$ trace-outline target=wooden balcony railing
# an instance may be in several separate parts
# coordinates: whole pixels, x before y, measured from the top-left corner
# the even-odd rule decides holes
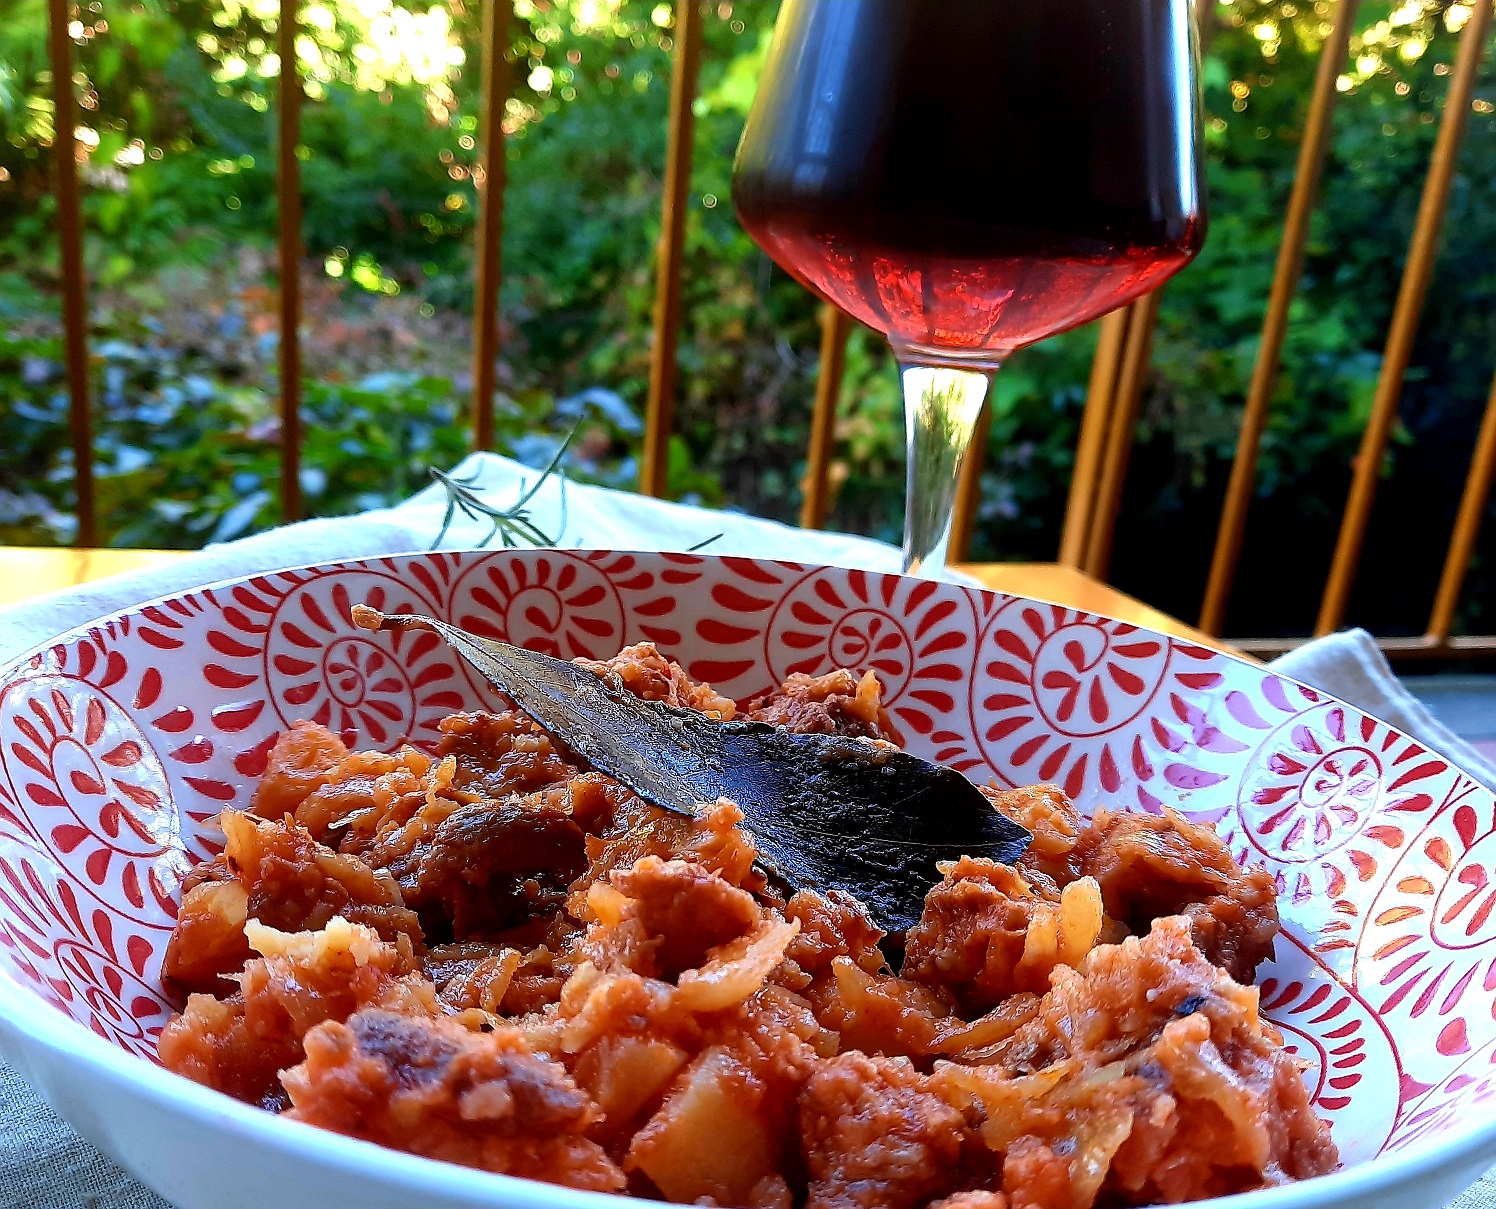
[[[1367,534],[1380,467],[1397,409],[1435,258],[1476,77],[1490,32],[1493,0],[1478,0],[1464,25],[1386,344],[1381,370],[1319,610],[1316,634],[1341,626]],[[1266,426],[1318,187],[1330,141],[1337,78],[1346,59],[1358,0],[1336,0],[1331,30],[1321,50],[1279,252],[1199,620],[1200,630],[1220,637],[1243,544],[1261,440]],[[1105,578],[1158,308],[1157,292],[1101,319],[1058,556],[1059,563]],[[639,490],[653,496],[664,494],[674,407],[683,250],[702,24],[699,0],[676,0],[668,138],[646,424]],[[80,546],[96,545],[86,306],[68,0],[49,0],[49,44],[56,110],[55,175],[64,289],[63,313]],[[491,447],[498,335],[497,307],[505,180],[502,116],[512,70],[505,57],[513,0],[484,0],[478,221],[476,237],[472,424],[476,448]],[[279,175],[281,498],[285,520],[300,517],[300,173],[297,152],[302,85],[297,73],[298,0],[280,0]],[[1378,640],[1392,657],[1496,655],[1496,635],[1452,635],[1455,611],[1496,470],[1496,385],[1493,381],[1425,636]],[[828,473],[849,317],[827,306],[800,524],[820,528],[828,515]],[[974,455],[963,469],[952,547],[954,558],[964,557],[977,509],[985,419]],[[1276,654],[1303,640],[1234,638],[1233,644],[1254,654]]]

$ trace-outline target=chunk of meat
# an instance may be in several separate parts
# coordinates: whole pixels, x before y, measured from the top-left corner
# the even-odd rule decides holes
[[[642,642],[626,648],[608,660],[575,659],[575,663],[601,677],[607,678],[644,700],[660,702],[674,707],[693,709],[720,720],[732,720],[737,708],[733,701],[719,694],[708,684],[693,682],[677,663],[661,654],[653,642]]]
[[[249,917],[284,932],[315,931],[337,915],[375,931],[390,942],[403,935],[418,944],[422,934],[415,914],[405,906],[399,887],[389,875],[352,856],[334,851],[314,840],[306,829],[292,823],[258,820],[247,814],[226,812],[219,818],[227,840],[221,859],[246,890]]]
[[[1273,956],[1280,922],[1277,906],[1277,887],[1273,876],[1260,866],[1246,871],[1233,871],[1228,891],[1196,903],[1185,903],[1180,913],[1189,921],[1193,938],[1205,956],[1239,981],[1250,984],[1255,980],[1259,965]]]
[[[371,928],[387,941],[405,937],[419,945],[423,934],[416,914],[405,906],[399,887],[389,875],[315,841],[306,829],[288,820],[268,821],[242,812],[226,812],[219,817],[226,841],[222,855],[196,868],[188,880],[175,929],[163,960],[163,976],[186,991],[215,991],[225,987],[221,979],[240,970],[250,954],[243,927],[251,919],[285,932],[316,931],[336,916]]]
[[[1274,879],[1262,868],[1243,870],[1210,826],[1194,824],[1169,809],[1161,815],[1101,810],[1084,826],[1071,800],[1055,785],[1036,785],[1007,790],[983,789],[996,809],[1031,832],[1033,841],[1014,867],[1041,893],[1059,889],[1082,877],[1093,877],[1099,885],[1108,922],[1101,939],[1114,942],[1128,933],[1145,934],[1155,919],[1173,915],[1187,915],[1202,953],[1241,981],[1250,983],[1259,964],[1271,956],[1279,926]]]
[[[459,807],[436,826],[406,879],[405,895],[416,909],[438,908],[456,940],[492,937],[525,920],[554,910],[564,901],[568,885],[587,867],[584,833],[564,811],[523,800],[500,803],[484,801]]]
[[[294,815],[307,796],[335,780],[337,768],[351,755],[345,743],[323,726],[309,721],[297,721],[277,737],[268,757],[265,771],[251,796],[250,811],[263,817],[277,820],[288,814]]]
[[[1222,966],[1237,981],[1250,984],[1260,963],[1271,956],[1279,926],[1274,879],[1263,868],[1242,871],[1212,828],[1192,824],[1170,810],[1159,816],[1100,810],[1081,834],[1072,857],[1078,875],[1093,877],[1099,885],[1107,913],[1139,934],[1146,933],[1154,920],[1176,914],[1188,918],[1197,945],[1208,960]]]
[[[487,799],[502,799],[517,793],[532,793],[543,788],[564,783],[581,771],[560,753],[547,733],[524,713],[513,709],[500,712],[457,713],[444,718],[438,726],[443,736],[437,748],[438,758],[453,757],[455,764],[453,787]]]
[[[248,944],[263,955],[246,962],[237,992],[223,1000],[200,994],[191,995],[183,1012],[167,1021],[157,1048],[166,1068],[241,1100],[276,1108],[284,1106],[277,1072],[301,1060],[303,1035],[310,1027],[329,1019],[341,1020],[362,1006],[381,1004],[416,1013],[432,1013],[438,1009],[431,985],[415,976],[415,960],[408,938],[387,944],[374,931],[335,917],[317,932],[285,933],[252,922],[247,925]]]
[[[877,973],[885,968],[886,960],[878,945],[884,934],[872,921],[860,903],[844,891],[832,889],[823,894],[814,890],[799,890],[789,898],[784,907],[784,917],[800,921],[801,929],[787,956],[799,969],[811,975],[825,971],[836,957],[847,957],[868,973]]]
[[[944,869],[943,880],[928,893],[920,922],[907,933],[903,971],[910,979],[953,989],[967,1010],[983,1011],[1019,989],[1016,972],[1022,957],[1027,930],[1040,898],[1015,869],[983,859],[963,858],[956,866]]]
[[[457,757],[448,755],[432,766],[420,792],[387,800],[383,806],[350,816],[338,851],[387,871],[434,940],[496,940],[509,930],[554,913],[564,899],[569,885],[587,866],[584,832],[571,816],[572,795],[568,786],[551,786],[531,794],[493,801],[456,788]]]
[[[702,866],[683,861],[664,861],[657,857],[645,857],[629,869],[614,872],[610,879],[616,895],[610,925],[590,930],[581,950],[602,969],[617,964],[645,976],[673,981],[684,972],[705,965],[712,950],[748,934],[763,919],[761,910],[751,895],[731,885]],[[608,898],[601,883],[594,888],[594,909]]]
[[[749,701],[745,708],[744,717],[799,733],[835,734],[896,742],[898,737],[881,699],[881,684],[870,669],[859,678],[848,669],[838,669],[818,676],[795,672],[777,689],[763,693]]]
[[[751,835],[741,828],[742,812],[736,805],[722,798],[692,819],[651,805],[631,794],[614,819],[598,834],[587,838],[588,868],[573,884],[566,910],[585,923],[593,918],[586,899],[592,885],[616,870],[630,870],[641,858],[652,856],[667,860],[684,860],[701,866],[731,885],[756,893],[762,892],[767,881],[755,865],[757,851]]]
[[[1071,882],[1057,895],[1039,893],[1016,869],[984,859],[967,857],[940,865],[944,879],[928,893],[920,922],[908,934],[903,972],[909,979],[950,990],[967,1013],[984,1013],[1015,993],[1047,991],[1051,972],[1057,965],[1075,966],[1098,941],[1104,922],[1098,885],[1089,878]]]
[[[1071,855],[1079,839],[1083,824],[1079,811],[1063,790],[1053,784],[1038,784],[1008,789],[984,786],[981,790],[997,811],[1030,832],[1031,840],[1015,867],[1030,881],[1058,887],[1067,884],[1078,875],[1071,860]]]
[[[805,1209],[914,1209],[956,1190],[963,1150],[970,1134],[963,1114],[925,1086],[927,1081],[906,1058],[872,1058],[852,1051],[820,1064],[799,1097],[804,1160],[810,1183]]]
[[[354,1013],[345,1023],[327,1022],[311,1030],[305,1038],[306,1060],[281,1076],[292,1103],[290,1117],[407,1152],[473,1167],[593,1191],[621,1191],[626,1183],[622,1172],[587,1132],[601,1114],[560,1065],[534,1054],[514,1027],[474,1033],[453,1020],[409,1016],[373,1008]]]

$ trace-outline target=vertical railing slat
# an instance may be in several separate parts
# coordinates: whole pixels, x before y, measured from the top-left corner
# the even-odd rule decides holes
[[[851,316],[828,302],[820,310],[822,337],[800,518],[801,528],[823,529],[829,509],[829,470],[833,455],[835,436],[835,419],[844,367],[846,345],[851,325]]]
[[[1120,509],[1133,437],[1133,431],[1148,369],[1161,292],[1156,290],[1131,303],[1126,344],[1104,449],[1094,511],[1082,570],[1099,578],[1105,578],[1109,568],[1117,518]]]
[[[1347,54],[1357,0],[1338,0],[1330,34],[1322,46],[1297,162],[1295,174],[1257,356],[1247,394],[1234,461],[1222,511],[1199,624],[1206,633],[1218,636],[1222,631],[1234,577],[1240,557],[1260,447],[1281,362],[1291,306],[1302,273],[1304,254],[1319,183],[1330,142],[1338,76]]]
[[[1060,564],[1079,569],[1083,564],[1094,513],[1101,463],[1124,352],[1130,307],[1122,307],[1102,317],[1096,351],[1092,363],[1086,401],[1078,440],[1058,558]]]
[[[1496,379],[1494,377],[1466,481],[1425,637],[1432,643],[1441,643],[1449,637],[1462,586],[1472,557],[1482,518],[1496,475]]]
[[[295,521],[303,515],[300,476],[301,434],[301,353],[300,342],[301,294],[299,273],[301,256],[301,176],[298,155],[300,113],[303,95],[296,50],[298,0],[281,0],[277,36],[280,63],[278,97],[278,180],[279,342],[281,456],[281,511],[283,521]]]
[[[953,510],[951,535],[948,546],[948,558],[950,562],[962,562],[967,560],[981,499],[981,477],[985,462],[995,402],[991,386],[973,431],[971,442],[962,461]]]
[[[1353,479],[1315,628],[1316,636],[1336,630],[1343,620],[1369,523],[1381,466],[1394,420],[1439,245],[1439,238],[1448,202],[1459,147],[1471,107],[1471,98],[1491,21],[1492,0],[1476,0],[1463,30],[1393,315],[1371,411],[1355,463]]]
[[[1104,461],[1098,461],[1099,475],[1089,500],[1077,496],[1074,479],[1062,539],[1061,562],[1081,566],[1093,574],[1101,574],[1109,562],[1113,533],[1132,441],[1132,419],[1136,413],[1159,312],[1161,285],[1148,295],[1113,313],[1126,316],[1128,349],[1143,359],[1132,366],[1132,387],[1137,393],[1125,399],[1120,393],[1107,401],[1107,426],[1099,431],[1105,436]],[[1216,0],[1198,0],[1195,6],[1196,40],[1202,60],[1216,31],[1218,17]],[[1070,507],[1087,504],[1083,529],[1072,530]],[[1123,385],[1121,367],[1112,378],[1114,392]],[[1092,389],[1096,387],[1096,365],[1093,361]],[[1119,348],[1117,364],[1120,368],[1125,351]],[[1119,409],[1119,402],[1127,413],[1125,424]],[[1077,450],[1077,473],[1081,466],[1081,451]],[[1080,484],[1084,491],[1087,485],[1083,479]]]
[[[53,85],[55,124],[53,143],[58,222],[63,281],[62,313],[70,404],[69,415],[73,450],[77,523],[76,544],[83,547],[97,545],[93,457],[93,442],[87,338],[87,315],[81,203],[77,169],[77,108],[74,96],[68,0],[48,0],[49,48]]]
[[[475,449],[490,450],[494,442],[494,399],[499,338],[498,319],[498,297],[502,268],[501,254],[506,167],[503,116],[509,90],[511,69],[506,54],[513,0],[484,0],[481,64],[480,155],[477,188],[479,210],[475,261],[472,376],[473,386],[472,418]]]
[[[693,104],[696,92],[702,41],[701,18],[697,0],[676,0],[668,135],[652,329],[652,341],[644,443],[640,475],[640,492],[648,496],[662,497],[667,490],[669,441],[673,427],[677,345],[681,304],[681,276],[694,130]]]

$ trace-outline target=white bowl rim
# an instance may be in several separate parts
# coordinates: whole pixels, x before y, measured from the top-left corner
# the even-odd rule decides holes
[[[114,1046],[13,979],[0,967],[0,1030],[20,1034],[64,1064],[81,1058],[92,1074],[126,1086],[131,1092],[167,1108],[186,1108],[194,1115],[220,1118],[271,1149],[340,1168],[355,1168],[413,1190],[423,1189],[476,1197],[473,1203],[493,1203],[493,1194],[501,1190],[514,1201],[543,1209],[607,1209],[629,1203],[660,1209],[674,1209],[670,1203],[576,1189],[435,1160],[293,1121],[220,1093]],[[1442,1137],[1324,1175],[1273,1187],[1186,1203],[1204,1209],[1313,1209],[1322,1201],[1339,1197],[1344,1203],[1461,1163],[1481,1150],[1496,1148],[1496,1119],[1452,1129]],[[225,589],[274,575],[440,554],[526,554],[528,549],[469,548],[418,550],[330,559],[239,575],[172,591],[76,625],[0,664],[2,677],[55,647],[77,640],[100,626],[182,596]],[[1128,625],[1177,643],[1202,644],[1133,622],[1054,601],[943,579],[950,586],[1054,606]],[[680,552],[711,561],[734,556],[709,553],[608,549],[555,552],[646,557]],[[1265,665],[1212,645],[1212,653],[1253,670],[1268,670]],[[814,569],[847,569],[810,561],[740,556]],[[1420,741],[1353,704],[1352,708],[1428,751]],[[1274,670],[1279,678],[1298,684],[1327,701],[1339,698]],[[867,574],[896,575],[900,573],[863,570]],[[1446,756],[1429,752],[1455,769]]]
[[[601,548],[518,547],[469,547],[417,549],[303,563],[232,576],[170,591],[126,607],[107,612],[72,627],[11,657],[0,665],[1,677],[57,646],[75,641],[100,626],[187,595],[227,589],[271,576],[317,571],[332,567],[442,555],[514,555],[556,553],[573,556],[591,554],[645,558],[675,555],[718,561],[736,558],[802,568],[812,573],[819,570],[856,570],[864,574],[916,579],[901,572],[882,571],[767,556],[718,554],[704,551],[673,551]],[[1340,701],[1331,694],[1243,654],[1203,641],[1168,633],[1131,620],[1039,596],[1001,591],[976,582],[948,579],[927,581],[993,596],[1041,604],[1132,627],[1174,643],[1187,644],[1251,670],[1269,670],[1280,679],[1296,685],[1325,700]],[[1419,746],[1452,767],[1457,768],[1449,759],[1393,724],[1349,702],[1340,702]]]
[[[120,618],[131,617],[182,596],[224,590],[270,576],[316,571],[324,568],[441,555],[495,555],[555,552],[568,555],[587,554],[652,558],[681,553],[708,560],[739,558],[804,568],[812,573],[818,570],[858,570],[865,574],[913,578],[902,573],[753,555],[726,555],[704,552],[598,548],[519,547],[515,548],[464,547],[414,550],[322,560],[233,576],[165,593],[130,606],[99,615],[31,647],[0,664],[0,678],[55,647],[78,640],[96,628]],[[999,591],[982,584],[943,579],[932,581],[948,586],[1062,609],[1121,625],[1127,625],[1173,643],[1188,644],[1252,671],[1271,671],[1275,677],[1302,688],[1319,699],[1344,705],[1421,748],[1484,788],[1488,788],[1442,753],[1383,718],[1257,660],[1210,643],[1168,633],[1137,622],[1039,596]]]

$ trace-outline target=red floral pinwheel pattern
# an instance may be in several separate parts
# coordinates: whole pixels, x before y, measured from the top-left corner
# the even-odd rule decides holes
[[[521,561],[501,554],[473,562],[455,582],[448,609],[453,620],[468,631],[561,658],[606,659],[625,646],[638,641],[653,641],[668,651],[678,646],[681,636],[671,623],[677,587],[698,577],[687,566],[700,561],[677,555],[683,566],[653,570],[631,554],[547,551]],[[492,700],[492,689],[465,664],[462,671],[478,700]]]
[[[120,1048],[155,1061],[155,1040],[172,1009],[159,984],[160,949],[166,933],[139,927],[93,900],[47,852],[0,837],[0,950],[12,971],[38,990],[42,997]]]
[[[353,628],[348,616],[353,603],[366,603],[390,613],[439,609],[439,602],[416,588],[417,576],[403,580],[380,568],[332,568],[316,576],[297,571],[253,580],[233,591],[233,601],[207,633],[208,647],[218,659],[209,678],[225,688],[244,688],[243,698],[217,707],[213,716],[220,729],[240,735],[261,722],[262,707],[268,703],[281,725],[306,718],[389,751],[409,740],[429,739],[440,719],[467,699],[453,688],[458,663],[437,636],[416,631],[374,636]]]
[[[1384,787],[1383,770],[1378,753],[1347,735],[1345,708],[1325,702],[1282,722],[1255,751],[1238,790],[1237,805],[1248,840],[1260,854],[1291,865],[1314,861],[1354,840],[1376,810]]]
[[[1397,1119],[1402,1079],[1395,1043],[1372,1009],[1351,990],[1343,986],[1305,948],[1290,937],[1279,942],[1280,958],[1259,970],[1262,1008],[1282,1032],[1286,1044],[1306,1066],[1305,1074],[1319,1113],[1335,1124],[1353,1119],[1355,1128],[1336,1128],[1346,1164],[1375,1157],[1386,1143]]]
[[[626,644],[624,608],[618,592],[606,574],[583,557],[563,552],[549,552],[523,563],[496,557],[471,568],[458,582],[453,603],[454,621],[468,631],[561,658],[606,658]]]
[[[190,864],[180,836],[181,828],[160,758],[130,718],[116,703],[83,681],[67,676],[48,674],[13,685],[0,701],[0,745],[12,794],[33,835],[43,838],[61,865],[111,901],[122,901],[138,917],[170,917],[172,891]]]
[[[800,579],[775,605],[762,640],[770,681],[776,685],[794,674],[816,675],[841,667],[876,673],[884,689],[884,703],[902,734],[929,737],[957,711],[955,688],[962,680],[973,656],[974,617],[965,595],[941,590],[936,583],[854,571],[820,570]]]
[[[1367,911],[1368,921],[1357,948],[1356,973],[1360,986],[1385,1017],[1407,1019],[1411,1028],[1421,1028],[1433,1044],[1418,1074],[1427,1080],[1496,1038],[1496,894],[1496,811],[1489,796],[1468,780],[1455,786],[1394,867]]]
[[[1127,784],[1140,807],[1157,811],[1159,786],[1151,790],[1138,783],[1154,779],[1155,764],[1135,742],[1152,738],[1133,726],[1178,677],[1176,647],[1167,639],[1126,624],[1025,600],[1014,600],[990,617],[978,641],[978,678],[968,702],[972,730],[983,754],[1007,782],[1057,781],[1073,798],[1117,794]]]

